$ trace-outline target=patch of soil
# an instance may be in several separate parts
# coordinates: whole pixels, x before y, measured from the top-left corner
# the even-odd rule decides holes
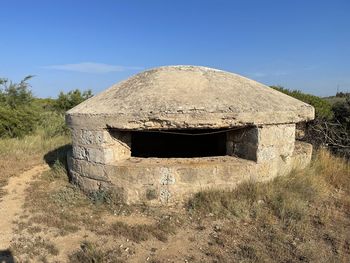
[[[1,219],[0,222],[0,250],[4,250],[10,248],[10,243],[13,237],[13,229],[15,225],[14,221],[18,220],[21,215],[23,210],[22,206],[24,202],[25,198],[25,190],[30,182],[32,181],[35,176],[40,174],[44,171],[49,169],[49,165],[38,165],[16,177],[11,177],[6,185],[3,190],[7,193],[0,202]]]

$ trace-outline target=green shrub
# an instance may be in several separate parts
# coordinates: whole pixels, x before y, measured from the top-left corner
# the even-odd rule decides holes
[[[8,107],[4,107],[0,106],[0,137],[12,137],[10,138],[18,137],[22,137],[35,131],[36,127],[39,117],[38,113],[30,107],[16,108],[12,109]]]
[[[70,109],[79,104],[85,100],[93,96],[91,90],[89,90],[81,92],[81,91],[77,89],[75,90],[67,92],[69,93],[60,92],[58,98],[54,104],[54,108],[58,111],[64,112]]]
[[[345,100],[344,102],[337,102],[334,104],[332,109],[333,109],[335,119],[337,120],[344,125],[348,129],[350,129],[350,95],[348,95]]]
[[[30,86],[27,81],[33,76],[28,76],[18,83],[14,83],[8,80],[9,79],[0,78],[0,137],[23,137],[23,136],[31,133],[35,130],[38,119],[38,113],[36,108],[32,105],[33,99],[32,93],[29,89]]]
[[[15,83],[5,78],[0,78],[0,138],[6,137],[11,138],[22,137],[37,131],[46,138],[48,138],[60,135],[65,135],[68,133],[68,129],[65,124],[64,113],[66,111],[92,96],[91,90],[81,92],[81,91],[77,89],[66,93],[61,92],[57,100],[49,98],[47,99],[34,98],[30,89],[30,85],[28,82],[33,76],[28,76],[18,83]]]
[[[28,80],[32,78],[34,76],[26,76],[21,82],[17,83],[12,82],[5,78],[0,78],[0,105],[7,106],[11,108],[17,108],[30,105],[33,101],[33,97],[32,93],[29,89],[30,85],[29,86]]]
[[[53,111],[45,111],[40,114],[40,119],[38,123],[38,127],[43,130],[44,136],[44,137],[48,138],[60,135],[65,135],[69,133],[69,130],[66,125],[65,122],[64,114]]]

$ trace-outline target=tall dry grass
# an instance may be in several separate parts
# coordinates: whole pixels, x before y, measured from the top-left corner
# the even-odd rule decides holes
[[[7,184],[9,177],[20,174],[22,172],[33,167],[33,166],[41,164],[50,159],[50,152],[51,155],[55,154],[54,150],[70,143],[69,135],[61,135],[52,137],[48,137],[46,133],[42,130],[38,130],[34,135],[26,136],[23,138],[8,138],[0,139],[0,196],[3,194],[1,188]]]
[[[324,150],[320,150],[316,155],[310,166],[303,170],[296,170],[287,176],[279,177],[268,183],[245,182],[232,191],[208,191],[199,193],[189,201],[188,207],[191,214],[197,218],[204,218],[204,221],[213,218],[220,221],[226,222],[220,233],[216,233],[210,240],[211,246],[208,247],[208,254],[219,262],[296,262],[300,261],[309,262],[350,262],[350,165],[346,160],[334,156]]]
[[[313,167],[314,175],[323,180],[327,183],[333,186],[340,191],[345,191],[350,193],[350,162],[343,158],[337,157],[333,155],[327,150],[320,150],[317,154],[315,162],[313,162]]]

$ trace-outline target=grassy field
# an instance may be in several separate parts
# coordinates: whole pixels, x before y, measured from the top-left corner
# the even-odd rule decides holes
[[[14,138],[4,139],[0,139],[0,201],[3,194],[1,188],[7,184],[8,179],[12,176],[18,175],[25,170],[32,168],[34,166],[45,162],[45,158],[50,162],[49,158],[54,159],[56,158],[54,150],[71,142],[68,136],[47,137],[44,132],[38,131],[35,135],[27,136],[21,139]]]
[[[305,170],[293,171],[290,175],[278,178],[268,183],[247,182],[230,191],[208,191],[198,193],[183,206],[169,207],[128,206],[120,203],[113,193],[101,192],[93,196],[86,196],[78,189],[69,183],[64,161],[61,157],[68,148],[69,139],[64,136],[45,138],[39,134],[19,140],[15,139],[0,140],[0,163],[2,184],[5,185],[9,177],[19,175],[21,172],[45,161],[51,163],[51,169],[38,176],[26,189],[24,206],[15,221],[15,230],[10,249],[18,262],[193,262],[350,262],[350,172],[349,163],[324,151],[317,152],[311,165]]]

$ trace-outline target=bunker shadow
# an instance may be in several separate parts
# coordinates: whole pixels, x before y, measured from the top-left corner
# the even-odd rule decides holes
[[[59,162],[65,165],[67,164],[67,154],[71,151],[72,147],[71,144],[67,144],[50,151],[44,155],[44,159],[47,164],[51,167],[57,162]]]
[[[72,150],[72,146],[71,144],[67,144],[62,146],[61,146],[53,150],[52,150],[45,154],[43,158],[46,163],[52,168],[54,168],[55,165],[59,164],[63,165],[66,169],[67,173],[67,176],[69,180],[71,179],[69,174],[68,171],[67,156]]]
[[[0,250],[0,263],[13,263],[15,262],[14,259],[12,252],[8,249],[4,250]]]

